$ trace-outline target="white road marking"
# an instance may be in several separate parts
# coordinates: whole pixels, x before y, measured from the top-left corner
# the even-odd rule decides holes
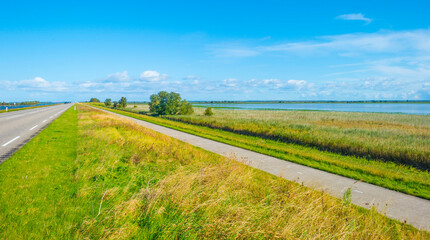
[[[304,174],[301,172],[296,172],[299,174]]]
[[[354,192],[361,193],[362,195],[363,192],[358,190],[354,190]]]
[[[43,120],[42,123],[46,122],[48,120]]]
[[[37,127],[39,125],[37,125],[33,126],[33,127],[29,129],[30,131]]]
[[[16,137],[8,142],[2,145],[2,147],[4,147],[11,143],[21,137],[19,136]]]

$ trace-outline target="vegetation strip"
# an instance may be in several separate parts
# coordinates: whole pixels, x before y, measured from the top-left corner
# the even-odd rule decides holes
[[[12,112],[16,111],[25,110],[38,108],[52,106],[57,105],[59,104],[54,104],[50,105],[46,105],[36,106],[30,107],[18,108],[8,109],[7,111],[5,110],[0,110],[0,113],[8,112]]]
[[[71,108],[62,115],[7,160],[0,165],[0,239],[15,239],[68,238],[76,222],[80,222],[79,207],[75,206],[77,183],[74,177],[77,142],[77,113]]]
[[[384,114],[366,113],[341,113],[307,112],[299,111],[293,112],[255,111],[225,111],[220,111],[212,118],[207,118],[201,115],[177,116],[170,115],[162,117],[169,119],[195,125],[219,129],[226,131],[272,140],[312,147],[325,151],[329,151],[349,156],[361,156],[372,160],[389,161],[425,170],[430,170],[430,128],[428,124],[430,116],[404,116],[398,115],[392,116]],[[415,119],[422,121],[417,125]]]
[[[173,121],[166,119],[127,112],[122,110],[117,110],[96,106],[114,112],[128,116],[192,134],[228,144],[301,164],[355,179],[370,183],[423,198],[430,199],[430,174],[426,171],[421,171],[413,168],[402,166],[392,163],[380,162],[348,156],[344,156],[307,147],[249,136],[242,135],[225,131]]]
[[[348,193],[340,200],[200,149],[142,127],[132,122],[80,105],[78,118],[75,110],[71,108],[27,144],[0,167],[0,238],[19,239],[162,239],[170,238],[207,239],[325,238],[372,239],[429,239],[430,233],[418,230],[404,223],[389,219],[377,213],[374,209],[368,210],[351,205]]]

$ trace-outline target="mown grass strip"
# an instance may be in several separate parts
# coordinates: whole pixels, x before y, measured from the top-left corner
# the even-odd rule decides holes
[[[326,171],[370,183],[397,191],[424,198],[430,199],[430,174],[426,171],[421,171],[414,168],[399,165],[389,162],[381,162],[321,151],[317,149],[274,141],[251,136],[242,135],[217,129],[201,126],[197,126],[165,119],[138,114],[97,106],[98,107],[110,111],[170,128],[228,144],[261,153]]]
[[[79,213],[79,207],[75,205],[77,186],[74,176],[77,144],[77,113],[72,107],[7,160],[0,165],[0,239],[50,239],[54,238],[61,239],[70,238],[76,223],[80,221]]]

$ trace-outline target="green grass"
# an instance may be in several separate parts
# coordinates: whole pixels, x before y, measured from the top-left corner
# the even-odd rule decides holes
[[[76,193],[78,186],[74,174],[76,167],[77,131],[77,113],[71,108],[23,147],[7,160],[0,165],[0,239],[16,239],[69,238],[75,227],[75,223],[80,221],[80,210],[75,201]]]
[[[78,117],[73,108],[67,111],[14,155],[0,166],[0,238],[13,239],[202,239],[268,239],[279,238],[298,239],[429,239],[429,233],[415,229],[409,225],[384,217],[373,210],[366,210],[321,193],[192,146],[142,127],[129,121],[80,105]]]
[[[184,116],[164,116],[169,119],[196,125],[219,129],[231,132],[273,140],[313,147],[322,150],[353,156],[358,156],[383,161],[388,161],[411,166],[425,170],[430,170],[430,116],[420,115],[412,115],[365,113],[294,111],[243,110],[239,111],[229,110],[218,110],[214,116],[209,118],[201,114],[201,109],[196,109],[197,114]]]
[[[326,171],[377,185],[423,198],[430,199],[430,176],[429,172],[416,169],[411,167],[399,165],[391,162],[376,161],[352,156],[344,156],[342,155],[304,146],[239,134],[218,129],[213,129],[209,127],[200,126],[174,121],[167,119],[132,113],[119,110],[107,109],[107,110],[171,128],[225,143],[254,151],[276,157],[301,164]]]

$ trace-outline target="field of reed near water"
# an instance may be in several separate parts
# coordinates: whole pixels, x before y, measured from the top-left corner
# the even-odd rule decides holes
[[[420,115],[387,114],[375,113],[328,112],[316,111],[280,111],[258,110],[222,110],[216,109],[214,115],[210,117],[204,116],[202,108],[196,108],[196,113],[188,116],[164,116],[168,119],[201,126],[205,126],[241,134],[313,147],[322,150],[348,155],[358,156],[381,161],[387,161],[410,166],[420,169],[430,170],[430,116]]]

